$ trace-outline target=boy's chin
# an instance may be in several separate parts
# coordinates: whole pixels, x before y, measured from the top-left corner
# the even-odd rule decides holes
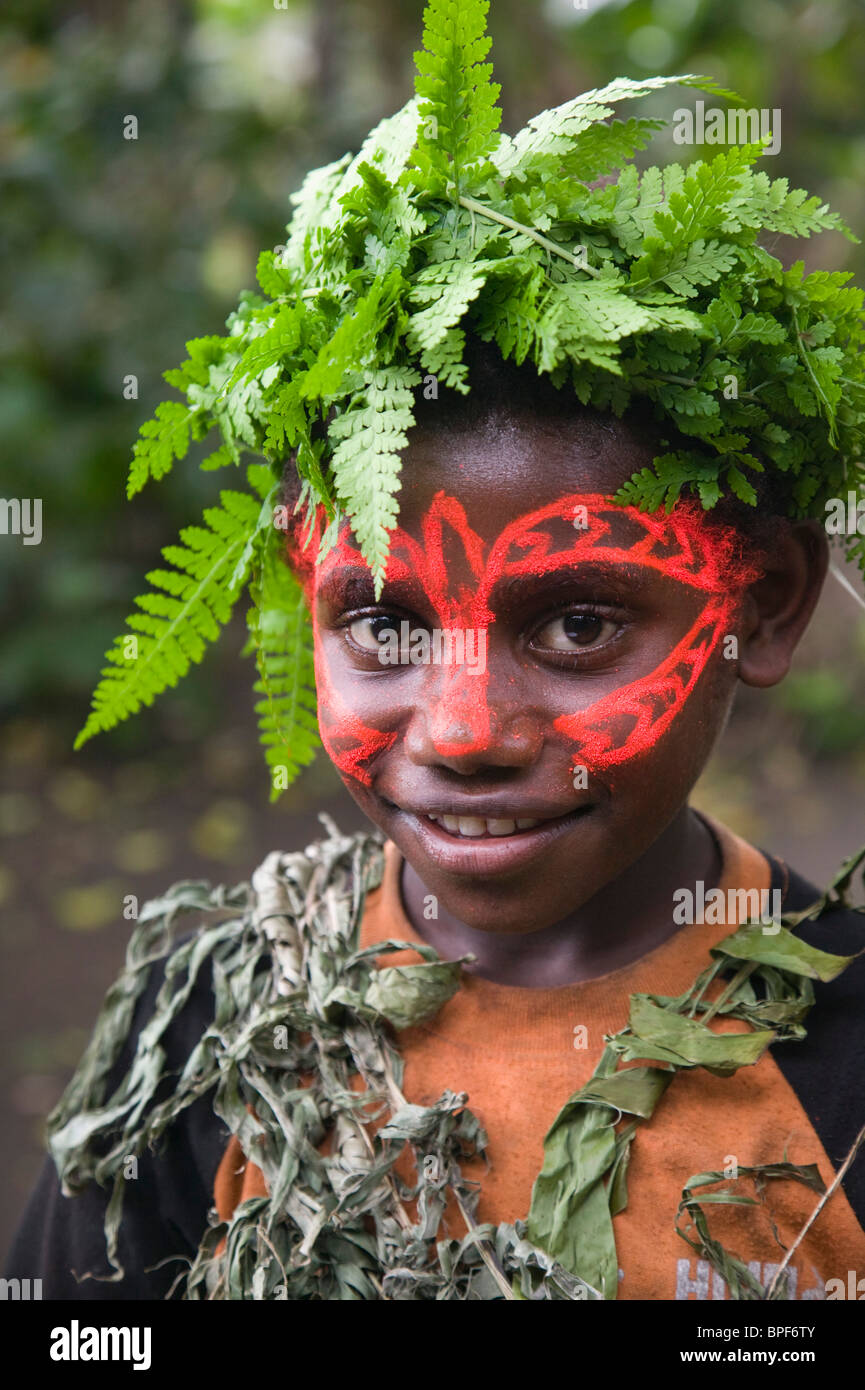
[[[502,879],[453,879],[425,872],[426,866],[415,864],[406,853],[406,863],[417,875],[424,889],[435,896],[439,917],[450,917],[475,931],[502,936],[531,935],[561,923],[585,907],[605,883],[595,868],[591,878],[581,875],[574,864],[566,879],[558,866],[524,872],[506,881]]]

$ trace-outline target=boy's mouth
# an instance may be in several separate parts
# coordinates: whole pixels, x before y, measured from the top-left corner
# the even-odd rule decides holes
[[[396,813],[422,853],[445,871],[478,875],[493,875],[518,869],[543,853],[554,841],[571,830],[576,822],[590,813],[594,804],[585,804],[563,813],[532,816],[516,813],[516,808],[484,807],[488,814],[480,815],[440,809],[426,810],[403,808],[382,798],[390,810]]]
[[[484,818],[468,815],[427,813],[427,819],[444,828],[449,834],[467,838],[478,838],[490,836],[501,837],[533,829],[544,823],[543,819],[512,817]]]

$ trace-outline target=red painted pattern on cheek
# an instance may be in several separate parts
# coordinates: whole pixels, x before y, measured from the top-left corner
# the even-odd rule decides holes
[[[460,502],[439,492],[422,518],[420,543],[400,528],[393,532],[387,578],[393,582],[409,579],[419,582],[441,631],[473,630],[485,637],[493,617],[479,594],[484,546],[482,539],[469,525]],[[437,669],[438,687],[426,712],[431,740],[441,756],[487,748],[490,737],[490,716],[486,697],[487,669],[471,671],[467,664],[450,660]],[[335,691],[316,626],[316,672],[320,703],[319,717],[324,745],[338,769],[368,785],[372,779],[367,766],[377,755],[393,746],[398,734],[371,729],[354,715]],[[343,536],[325,560],[319,581],[334,567],[367,569],[360,551]],[[448,541],[457,543],[451,558],[465,573],[456,580],[448,563]]]
[[[649,517],[629,509],[630,517],[645,529],[645,537],[633,546],[632,553],[664,574],[710,595],[700,614],[669,656],[649,674],[616,690],[577,714],[564,714],[555,720],[555,727],[577,745],[573,757],[574,769],[582,765],[595,774],[649,754],[684,707],[706,666],[736,617],[744,588],[759,577],[761,569],[741,556],[738,538],[733,527],[706,524],[705,515],[697,503],[679,504],[670,515]]]
[[[718,599],[706,604],[695,623],[662,664],[647,676],[610,693],[583,711],[572,715],[563,714],[554,721],[554,726],[578,746],[573,755],[574,767],[583,766],[595,773],[645,755],[655,746],[684,706],[736,610],[736,601]]]
[[[312,617],[318,722],[323,744],[331,760],[338,770],[366,785],[371,783],[371,775],[367,766],[375,757],[392,747],[397,737],[396,732],[386,733],[366,725],[349,707],[336,689],[324,651],[316,609],[317,590],[322,577],[337,563],[354,563],[354,557],[364,564],[359,552],[351,550],[342,539],[321,566],[316,566],[313,559],[318,553],[326,521],[323,508],[319,507],[312,527],[305,531],[301,541],[295,536],[289,548],[290,561],[303,586]]]
[[[339,694],[331,678],[329,667],[322,645],[320,631],[313,606],[313,621],[316,683],[318,702],[318,718],[322,741],[329,757],[339,771],[367,785],[371,784],[371,775],[367,766],[377,756],[392,747],[398,735],[394,732],[386,733],[368,726],[352,711]]]
[[[648,515],[633,508],[617,509],[601,494],[568,497],[523,517],[504,530],[492,548],[485,572],[486,592],[503,577],[547,574],[588,560],[648,568],[709,596],[699,616],[667,658],[646,677],[624,685],[579,713],[564,713],[554,720],[554,728],[576,744],[573,763],[596,773],[644,755],[658,742],[681,711],[735,615],[744,586],[756,579],[761,570],[741,557],[739,541],[733,527],[707,524],[704,511],[697,503],[682,503],[671,512]],[[555,547],[549,524],[573,518],[579,510],[586,525],[563,547]],[[628,544],[616,543],[612,532],[624,516],[640,530]]]
[[[421,521],[421,542],[399,528],[393,534],[388,580],[412,579],[419,582],[441,629],[475,630],[486,644],[494,616],[489,603],[494,586],[504,579],[546,574],[590,560],[651,569],[708,595],[706,604],[687,634],[655,670],[576,713],[562,712],[552,726],[576,745],[573,762],[598,772],[645,754],[661,738],[684,705],[736,611],[743,587],[757,577],[760,570],[741,559],[735,532],[730,527],[708,526],[699,504],[681,504],[670,514],[647,515],[634,508],[616,508],[601,494],[574,494],[520,517],[503,530],[484,557],[484,541],[469,525],[458,499],[438,493]],[[450,663],[441,667],[438,687],[426,712],[430,737],[440,756],[482,754],[490,745],[494,730],[488,699],[489,671],[471,673],[465,664]],[[339,770],[370,784],[369,762],[393,745],[398,735],[370,728],[357,718],[335,692],[316,632],[316,667],[323,741]],[[362,555],[343,537],[322,566],[322,575],[334,566],[366,568]],[[624,545],[613,540],[613,530],[624,518],[638,526],[638,534]],[[586,525],[575,533],[569,524],[579,508],[585,508]],[[555,543],[553,530],[567,521],[566,543]],[[448,565],[446,527],[458,545]]]

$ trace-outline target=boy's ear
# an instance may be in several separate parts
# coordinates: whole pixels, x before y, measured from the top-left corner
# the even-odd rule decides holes
[[[743,612],[738,673],[742,682],[755,687],[770,687],[781,681],[788,672],[794,651],[811,617],[823,586],[829,563],[829,547],[825,531],[818,521],[789,522],[770,547],[763,577],[750,586],[747,592]]]

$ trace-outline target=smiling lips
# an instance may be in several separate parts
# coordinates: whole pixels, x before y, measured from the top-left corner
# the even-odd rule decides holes
[[[533,864],[564,836],[573,833],[575,824],[591,812],[594,804],[586,804],[564,813],[534,817],[501,814],[498,807],[496,815],[454,815],[438,810],[432,812],[402,808],[390,803],[418,848],[438,870],[464,877],[486,878],[515,873]]]
[[[442,827],[450,833],[467,838],[477,838],[485,836],[507,836],[519,831],[530,830],[542,824],[541,819],[525,818],[485,818],[474,816],[464,816],[443,814],[439,815],[428,814],[427,818]]]

